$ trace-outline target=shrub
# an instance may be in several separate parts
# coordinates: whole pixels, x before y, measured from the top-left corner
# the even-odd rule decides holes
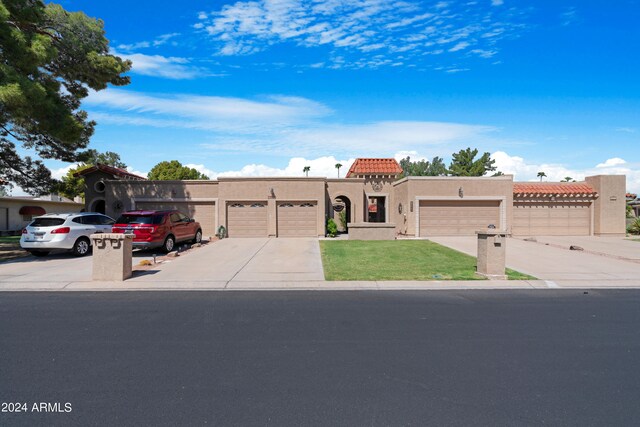
[[[339,212],[339,220],[342,227],[345,232],[347,231],[347,222],[346,209],[343,209],[343,210]]]
[[[634,217],[634,213],[632,207],[630,205],[626,205],[626,217],[628,218],[632,218]]]
[[[329,218],[327,222],[327,234],[331,237],[336,237],[336,236],[338,232],[337,225],[333,219]]]
[[[627,231],[629,234],[640,235],[640,218],[637,218],[628,226]]]

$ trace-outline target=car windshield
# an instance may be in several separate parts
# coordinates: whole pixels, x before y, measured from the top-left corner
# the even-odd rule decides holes
[[[66,221],[65,220],[61,218],[50,218],[43,217],[39,218],[35,218],[30,225],[30,226],[35,227],[44,227],[57,226],[62,224]]]
[[[153,224],[157,225],[162,223],[162,215],[121,215],[116,222],[118,224]]]

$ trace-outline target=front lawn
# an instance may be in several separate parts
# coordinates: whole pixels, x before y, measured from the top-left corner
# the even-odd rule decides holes
[[[427,240],[364,241],[351,240],[321,240],[320,245],[324,271],[326,280],[480,280],[484,280],[475,274],[476,266],[476,258]],[[507,269],[507,276],[512,280],[530,280],[536,278]]]
[[[0,236],[0,243],[13,243],[18,244],[20,240],[21,236],[17,235],[19,236]]]

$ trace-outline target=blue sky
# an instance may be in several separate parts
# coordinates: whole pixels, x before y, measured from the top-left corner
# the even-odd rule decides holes
[[[626,173],[629,191],[640,192],[640,54],[640,2],[636,0],[599,1],[585,0],[449,0],[441,1],[377,0],[165,1],[96,1],[64,0],[63,7],[103,19],[114,52],[133,61],[132,84],[92,94],[82,105],[98,123],[91,148],[118,152],[133,171],[144,173],[160,161],[176,159],[211,175],[303,175],[302,166],[311,165],[311,175],[334,177],[337,160],[347,168],[354,157],[444,157],[448,161],[452,152],[471,146],[492,153],[501,171],[516,174],[516,180],[535,180],[538,171],[545,171],[551,181],[600,173]],[[47,161],[55,176],[61,175],[71,165]]]

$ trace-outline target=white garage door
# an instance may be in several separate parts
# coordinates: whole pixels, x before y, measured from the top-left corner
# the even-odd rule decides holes
[[[215,202],[199,202],[195,203],[191,202],[166,203],[159,201],[157,202],[136,202],[136,209],[145,210],[177,210],[199,222],[202,228],[203,236],[208,237],[214,236],[216,232],[216,209]]]
[[[420,237],[456,235],[474,235],[477,230],[485,229],[492,223],[497,229],[501,229],[500,218],[500,201],[480,200],[445,200],[435,201],[420,201],[419,222]]]
[[[512,235],[521,236],[561,236],[565,235],[580,236],[590,235],[590,226],[591,222],[590,203],[522,203],[514,202]]]
[[[317,236],[317,204],[314,202],[278,202],[277,211],[278,237],[301,237],[306,236],[308,237]]]
[[[227,206],[227,225],[229,237],[267,237],[267,202],[230,202]]]

